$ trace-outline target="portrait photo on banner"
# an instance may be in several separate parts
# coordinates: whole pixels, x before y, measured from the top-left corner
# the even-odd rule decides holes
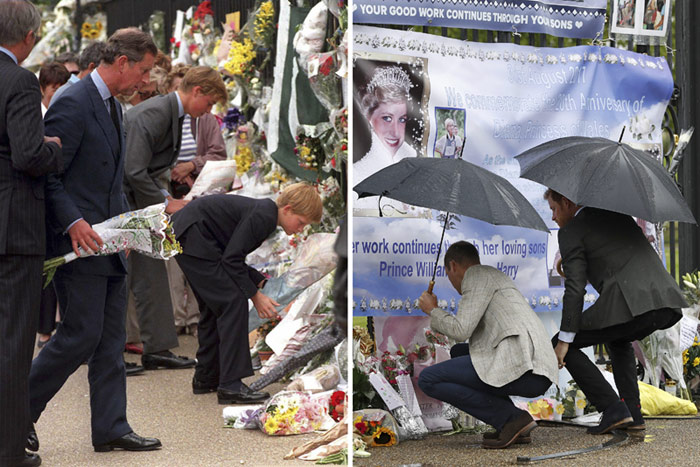
[[[433,156],[445,158],[461,158],[463,145],[466,139],[466,110],[462,108],[435,107],[436,135],[433,147]]]
[[[657,36],[662,37],[667,35],[668,29],[668,20],[671,9],[671,0],[613,0],[612,4],[613,8],[612,14],[611,29],[612,33],[642,36]]]
[[[353,186],[380,170],[407,157],[424,157],[427,152],[427,140],[429,133],[429,121],[427,109],[430,90],[426,59],[404,57],[382,54],[363,53],[354,55],[353,72],[354,87],[353,156]],[[411,207],[390,199],[382,199],[382,215],[392,217],[423,217],[430,214],[425,209]],[[374,197],[358,200],[355,193],[354,216],[379,216],[378,198]]]

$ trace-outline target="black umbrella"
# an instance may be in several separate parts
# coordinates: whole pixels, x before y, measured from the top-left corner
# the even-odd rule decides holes
[[[648,153],[633,148],[626,144],[606,139],[573,136],[562,138],[541,144],[517,156],[521,169],[520,176],[542,184],[558,192],[578,205],[595,207],[634,216],[652,222],[657,222],[674,220],[691,223],[697,223],[675,182],[666,169]]]
[[[545,222],[523,195],[506,179],[487,170],[461,159],[431,158],[422,157],[418,158],[406,158],[381,170],[367,178],[353,188],[361,198],[372,196],[384,196],[413,205],[459,214],[485,221],[497,225],[511,225],[549,232]],[[446,214],[442,237],[450,216]],[[435,268],[429,291],[434,283]],[[439,249],[436,265],[440,255]]]

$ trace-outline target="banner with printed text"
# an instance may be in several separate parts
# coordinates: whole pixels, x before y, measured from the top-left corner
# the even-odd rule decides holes
[[[416,302],[435,272],[435,292],[442,308],[454,310],[460,297],[448,281],[443,265],[444,250],[453,242],[466,239],[478,248],[482,264],[494,266],[512,278],[536,311],[560,310],[564,279],[558,273],[557,225],[552,221],[543,186],[519,177],[520,166],[514,156],[539,144],[564,136],[594,136],[617,140],[625,127],[623,141],[650,152],[650,158],[661,153],[661,122],[674,86],[666,60],[619,49],[591,46],[556,49],[502,44],[473,43],[417,33],[358,26],[354,30],[354,60],[353,186],[393,161],[405,157],[459,157],[463,145],[462,158],[505,177],[523,193],[550,227],[551,234],[516,227],[496,226],[464,216],[450,217],[436,270],[435,265],[445,213],[374,197],[353,200],[354,315],[359,316],[421,315]],[[391,88],[404,90],[403,97],[391,97]],[[585,301],[589,305],[595,298],[592,288]],[[463,202],[489,203],[484,199],[467,199]]]
[[[556,36],[574,38],[595,38],[603,33],[606,15],[607,0],[421,0],[354,0],[353,5],[353,23],[358,24],[386,24],[451,27],[466,29],[479,29],[500,31],[545,33]]]

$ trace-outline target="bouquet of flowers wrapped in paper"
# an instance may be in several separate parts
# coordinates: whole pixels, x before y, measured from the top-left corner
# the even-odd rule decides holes
[[[260,417],[262,431],[269,435],[287,435],[308,433],[317,430],[330,428],[334,423],[327,413],[327,400],[324,405],[305,392],[284,391],[277,394],[270,399]]]
[[[326,109],[330,110],[339,109],[342,103],[341,84],[341,78],[337,74],[339,67],[335,52],[326,52],[324,53],[317,53],[309,55],[307,59],[308,62],[306,68],[311,88],[318,100]]]
[[[51,281],[58,267],[81,257],[96,255],[108,255],[127,250],[133,250],[139,253],[158,259],[166,260],[177,254],[183,252],[171,227],[169,216],[165,212],[164,204],[160,203],[143,209],[123,213],[91,227],[101,237],[103,244],[98,252],[85,252],[80,248],[80,256],[72,252],[65,255],[50,259],[44,262],[43,272],[46,276],[45,286]]]

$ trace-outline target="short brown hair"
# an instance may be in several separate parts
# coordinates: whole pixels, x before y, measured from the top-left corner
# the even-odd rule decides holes
[[[173,88],[173,84],[176,78],[182,79],[192,66],[181,63],[178,63],[172,67],[168,75],[164,84],[167,90],[167,92],[171,92],[171,88]]]
[[[4,1],[0,1],[0,46],[10,46],[18,43],[23,40],[30,31],[38,34],[41,24],[41,15],[38,10],[31,2],[17,0],[11,1],[8,0]]]
[[[289,205],[294,213],[308,218],[313,223],[319,223],[323,214],[323,204],[317,189],[308,183],[300,182],[285,187],[280,193],[276,201],[278,207],[283,207]]]
[[[179,90],[185,92],[189,92],[196,86],[200,86],[204,95],[215,97],[222,104],[226,102],[228,94],[224,83],[219,72],[210,67],[204,66],[197,66],[189,69],[184,76],[179,86]]]
[[[445,268],[448,268],[451,261],[455,261],[459,265],[464,266],[480,264],[480,260],[478,250],[472,243],[464,241],[459,241],[450,245],[445,254],[444,261]]]
[[[548,187],[543,196],[544,199],[547,200],[551,199],[552,201],[556,203],[560,203],[564,197],[564,196]]]
[[[123,55],[127,57],[130,62],[140,62],[147,53],[157,57],[158,50],[151,36],[135,27],[118,29],[107,41],[107,46],[102,57],[102,61],[107,64],[113,64],[118,57]]]
[[[57,84],[62,85],[66,83],[70,77],[71,74],[62,63],[56,62],[52,62],[42,66],[39,73],[39,82],[41,89],[45,89],[48,85]]]

